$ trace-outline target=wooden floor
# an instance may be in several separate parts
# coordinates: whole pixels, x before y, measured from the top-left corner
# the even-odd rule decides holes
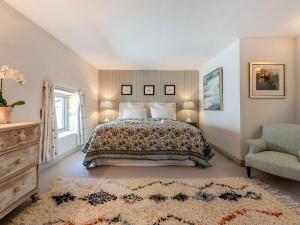
[[[128,167],[106,166],[98,167],[87,171],[82,165],[82,161],[84,157],[84,153],[78,152],[61,161],[50,168],[44,171],[40,175],[40,192],[45,193],[59,177],[72,178],[126,178],[131,177],[135,178],[146,177],[177,178],[196,178],[239,177],[241,176],[246,177],[246,173],[245,168],[242,168],[220,154],[216,152],[216,156],[211,161],[212,167],[204,169],[202,169],[195,167],[175,166],[155,167]],[[277,189],[283,194],[290,196],[295,201],[300,202],[300,182],[290,180],[267,174],[254,170],[253,171],[253,176]],[[7,224],[8,222],[28,205],[31,203],[28,201],[11,213],[0,222],[0,224]]]

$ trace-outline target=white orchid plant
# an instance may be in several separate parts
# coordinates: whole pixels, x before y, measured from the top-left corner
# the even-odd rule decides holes
[[[23,86],[25,84],[25,80],[23,74],[22,74],[18,71],[10,68],[7,66],[5,65],[1,67],[0,72],[0,107],[13,107],[19,105],[23,105],[26,103],[23,101],[18,101],[14,103],[10,104],[7,104],[7,101],[4,99],[3,94],[3,80],[11,79],[15,80],[18,84]]]

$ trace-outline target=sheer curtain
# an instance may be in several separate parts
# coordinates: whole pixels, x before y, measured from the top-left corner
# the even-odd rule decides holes
[[[55,158],[56,154],[56,136],[57,132],[56,117],[56,113],[54,101],[54,88],[53,84],[49,81],[45,81],[43,82],[42,105],[40,114],[41,120],[41,133],[40,148],[41,146],[40,162],[42,163],[50,161]]]
[[[79,123],[78,128],[78,145],[82,145],[84,144],[86,139],[87,125],[86,108],[86,101],[85,94],[83,90],[79,90],[78,92],[79,96],[79,111],[78,116],[79,114],[78,123]]]

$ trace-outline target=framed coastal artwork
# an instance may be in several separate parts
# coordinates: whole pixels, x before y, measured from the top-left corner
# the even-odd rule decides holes
[[[222,110],[223,108],[223,68],[219,67],[210,73],[204,76],[203,79],[203,106],[204,110]]]
[[[249,62],[249,80],[250,78],[249,87],[249,98],[286,98],[286,81],[285,64],[269,62]]]

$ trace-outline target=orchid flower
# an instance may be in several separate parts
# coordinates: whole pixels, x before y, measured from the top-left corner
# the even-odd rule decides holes
[[[10,68],[7,66],[5,65],[1,67],[0,74],[0,79],[13,79],[19,83],[20,85],[24,85],[26,81],[25,80],[23,74],[22,74],[18,71]]]
[[[23,74],[22,74],[18,71],[10,68],[7,66],[5,65],[1,67],[0,72],[0,107],[12,107],[25,104],[25,102],[23,101],[18,101],[12,104],[8,105],[6,100],[4,99],[2,89],[3,84],[3,80],[8,79],[13,79],[21,85],[24,85],[26,81],[25,80]]]

